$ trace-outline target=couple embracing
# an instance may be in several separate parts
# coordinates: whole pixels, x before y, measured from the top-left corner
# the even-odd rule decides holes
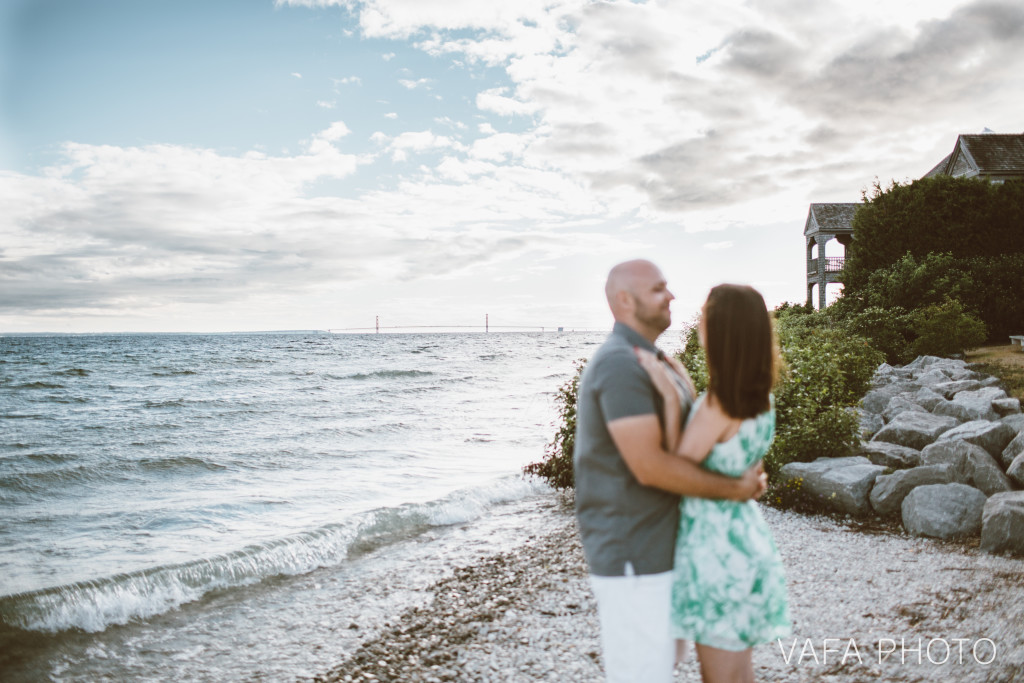
[[[777,363],[770,318],[762,296],[749,286],[723,285],[713,288],[703,308],[699,330],[708,365],[708,391],[698,398],[684,367],[655,348],[655,341],[670,324],[670,303],[673,297],[659,268],[646,260],[617,264],[609,274],[605,293],[615,321],[614,330],[587,365],[579,387],[575,448],[576,503],[578,523],[598,608],[605,668],[608,681],[671,682],[675,660],[684,658],[688,641],[695,643],[703,681],[753,681],[751,647],[788,635],[790,628],[783,567],[770,532],[753,500],[763,493],[767,482],[760,464],[774,434],[774,413],[771,394]]]

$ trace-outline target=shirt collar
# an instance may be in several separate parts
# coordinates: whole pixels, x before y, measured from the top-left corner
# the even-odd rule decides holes
[[[645,349],[654,353],[658,353],[658,349],[648,340],[632,328],[622,322],[616,321],[613,327],[612,333],[622,337],[630,344]]]

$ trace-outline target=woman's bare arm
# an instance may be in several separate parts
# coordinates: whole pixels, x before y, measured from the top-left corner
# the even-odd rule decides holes
[[[660,361],[656,355],[643,349],[637,349],[637,356],[641,365],[651,378],[655,387],[662,396],[663,403],[664,444],[666,452],[675,453],[679,444],[682,428],[680,417],[682,400],[679,394],[677,386],[669,374],[668,368]]]
[[[740,421],[726,414],[712,396],[708,396],[701,404],[683,434],[675,453],[695,463],[702,463],[716,444],[735,433]]]

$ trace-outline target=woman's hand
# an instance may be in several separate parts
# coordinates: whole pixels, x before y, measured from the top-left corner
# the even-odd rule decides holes
[[[678,386],[671,376],[669,368],[653,353],[644,349],[635,348],[639,363],[651,378],[653,384],[664,399],[676,402],[680,400]]]

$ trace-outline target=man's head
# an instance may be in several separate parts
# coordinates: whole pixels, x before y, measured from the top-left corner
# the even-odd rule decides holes
[[[627,325],[652,342],[671,324],[670,302],[676,297],[668,290],[665,278],[657,266],[647,260],[633,260],[616,265],[609,273],[605,290],[609,306],[615,320]]]

